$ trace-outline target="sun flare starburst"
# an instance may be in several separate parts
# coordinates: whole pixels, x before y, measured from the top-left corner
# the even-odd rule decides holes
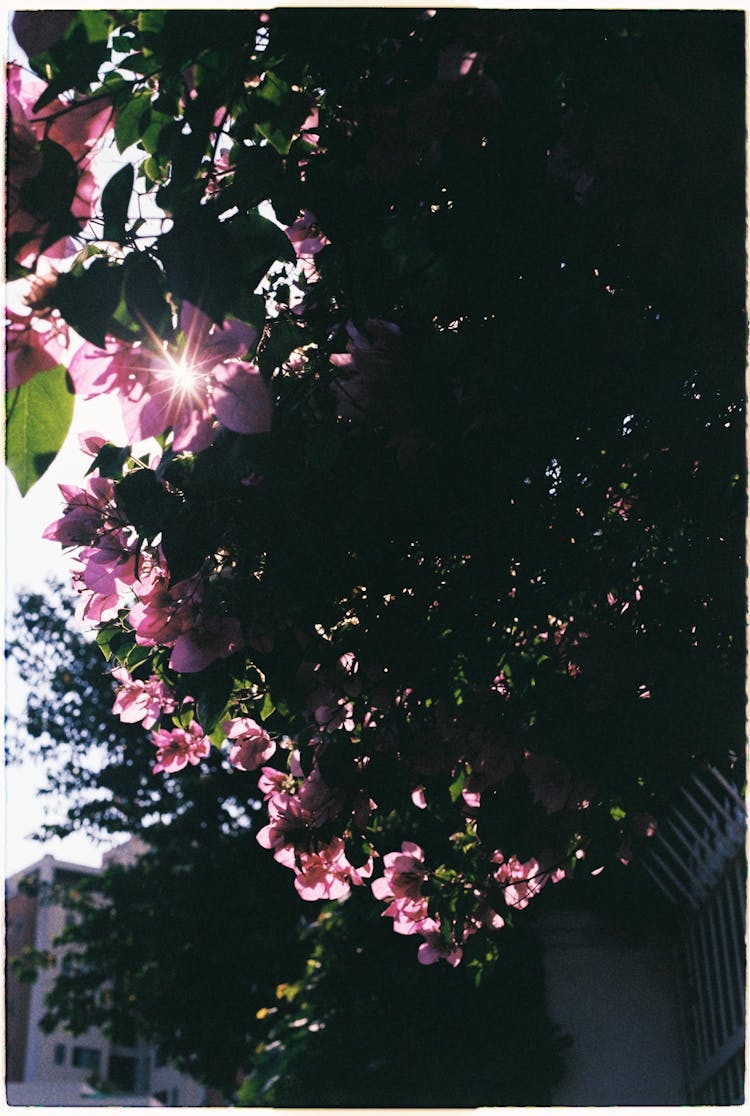
[[[177,358],[165,351],[164,357],[172,383],[172,395],[184,398],[196,398],[201,392],[203,378],[200,372],[188,358],[186,353]]]

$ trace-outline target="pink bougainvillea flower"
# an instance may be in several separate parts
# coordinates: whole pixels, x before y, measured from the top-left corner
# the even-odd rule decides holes
[[[168,714],[176,710],[176,702],[172,693],[168,686],[153,675],[146,680],[134,679],[125,668],[117,668],[111,672],[118,684],[112,711],[125,723],[143,722],[143,729],[150,729],[155,725],[162,713]]]
[[[396,324],[378,319],[369,319],[365,324],[365,334],[357,329],[352,322],[347,323],[346,330],[350,338],[346,353],[335,353],[330,356],[331,363],[346,374],[332,381],[330,387],[337,400],[337,414],[341,417],[357,421],[367,419],[380,420],[392,416],[394,391],[393,376],[398,357],[400,330]]]
[[[428,876],[424,861],[424,853],[421,847],[410,841],[404,841],[400,852],[387,853],[384,858],[384,876],[372,884],[373,893],[377,899],[406,899],[414,902],[422,899],[421,885]]]
[[[294,779],[284,772],[271,767],[263,767],[258,780],[258,789],[267,801],[273,797],[278,800],[281,795],[292,793],[295,788]]]
[[[48,526],[43,533],[44,538],[59,541],[63,547],[80,547],[80,566],[74,573],[75,586],[82,596],[77,614],[81,618],[96,621],[111,618],[128,599],[137,577],[138,541],[116,504],[114,486],[112,480],[95,476],[88,479],[85,489],[61,484],[60,490],[67,503],[62,517]],[[148,564],[148,556],[142,555],[142,565]]]
[[[499,866],[494,873],[494,878],[501,884],[506,905],[520,910],[526,907],[548,882],[556,883],[565,878],[565,870],[561,868],[546,868],[534,857],[521,863],[515,855],[507,859],[500,850],[496,850],[491,859]]]
[[[57,541],[63,546],[89,546],[94,544],[99,536],[106,531],[117,530],[123,526],[123,520],[116,508],[114,483],[107,478],[91,477],[85,483],[85,488],[69,485],[59,485],[60,491],[66,502],[62,517],[47,526],[42,533],[43,538]]]
[[[157,763],[152,769],[155,774],[161,771],[168,773],[175,773],[185,768],[188,764],[195,765],[210,754],[211,745],[197,721],[192,721],[187,729],[175,728],[168,730],[157,730],[152,733],[152,741],[157,750]]]
[[[523,770],[530,783],[535,802],[542,804],[548,813],[554,813],[563,809],[568,801],[573,787],[572,775],[567,767],[554,757],[529,752],[523,760]]]
[[[425,787],[422,785],[418,785],[411,793],[411,801],[418,809],[422,810],[427,808],[427,803],[425,793]]]
[[[85,587],[101,595],[108,595],[116,592],[124,596],[137,579],[137,553],[138,541],[135,535],[124,530],[112,530],[100,535],[93,545],[84,547],[79,554],[82,563],[81,578]]]
[[[637,812],[632,815],[630,822],[631,829],[634,835],[643,838],[648,838],[654,836],[658,827],[656,819],[650,814],[646,812]]]
[[[195,625],[182,633],[176,639],[170,660],[170,668],[178,672],[193,673],[203,670],[217,659],[227,658],[244,645],[240,622],[237,618],[201,615],[196,621]]]
[[[103,446],[107,443],[107,439],[95,431],[86,431],[78,434],[78,442],[80,450],[86,455],[95,458]]]
[[[168,646],[173,645],[181,634],[195,626],[203,591],[201,578],[197,575],[171,585],[168,574],[162,567],[156,566],[134,586],[139,601],[131,608],[128,619],[136,634],[136,642],[149,647],[158,644]]]
[[[427,875],[423,850],[413,842],[404,841],[401,852],[387,853],[384,858],[384,876],[372,883],[371,888],[375,899],[388,901],[388,905],[383,912],[383,917],[393,918],[393,931],[403,935],[419,933],[428,916],[428,901],[422,894],[422,884]]]
[[[442,82],[456,82],[477,68],[478,55],[476,51],[469,51],[456,43],[443,49],[439,54],[437,79]]]
[[[305,778],[299,790],[299,800],[309,825],[315,828],[319,828],[337,816],[341,808],[343,795],[340,790],[331,788],[324,780],[317,767]]]
[[[36,374],[49,370],[63,363],[68,341],[67,328],[62,321],[36,315],[22,315],[6,307],[6,388],[10,390],[27,382]]]
[[[372,857],[362,866],[356,869],[349,863],[345,855],[345,845],[341,837],[336,837],[329,844],[313,852],[300,854],[300,868],[295,870],[295,888],[303,899],[310,901],[325,899],[333,900],[343,898],[349,893],[351,885],[361,886],[372,873],[373,865]]]
[[[309,114],[300,126],[300,137],[307,143],[314,147],[318,146],[320,141],[319,126],[319,111],[316,105],[311,110]],[[305,160],[302,165],[306,164]]]
[[[328,239],[318,226],[316,217],[306,209],[297,220],[286,229],[286,233],[294,248],[296,254],[299,259],[309,258],[317,254],[330,243]]]
[[[382,917],[388,917],[393,919],[393,929],[395,933],[408,936],[419,932],[425,920],[428,916],[428,900],[423,897],[415,900],[404,897],[392,900],[382,913]],[[377,890],[375,885],[383,880],[375,882],[371,887],[376,898],[382,898],[381,889]]]
[[[268,389],[257,367],[241,360],[258,336],[252,328],[238,321],[227,321],[221,328],[215,325],[206,314],[184,302],[179,322],[186,341],[181,351],[154,350],[142,344],[126,345],[113,341],[104,351],[87,342],[75,353],[69,369],[77,391],[89,398],[105,392],[118,395],[126,432],[132,442],[156,436],[172,427],[174,450],[199,451],[208,447],[216,436],[216,420],[237,433],[265,433],[271,428],[272,405]]]
[[[229,758],[232,765],[244,771],[253,771],[269,760],[276,750],[276,745],[265,730],[253,720],[249,718],[236,718],[223,723],[222,730],[232,745]]]
[[[297,796],[285,790],[274,791],[267,797],[270,822],[257,833],[257,841],[263,847],[272,851],[275,859],[290,866],[294,863],[294,837],[305,837],[309,831],[308,822]]]
[[[424,965],[432,964],[440,960],[444,960],[454,968],[460,963],[463,955],[461,947],[452,942],[446,947],[440,934],[440,925],[438,921],[430,918],[425,920],[419,932],[424,939],[417,952],[418,962]]]
[[[270,793],[266,794],[269,817],[269,823],[258,832],[257,840],[264,847],[273,851],[275,859],[290,866],[290,855],[293,864],[295,848],[309,847],[310,841],[316,831],[339,814],[343,800],[343,792],[328,787],[318,770],[314,769],[304,780],[296,793],[289,789],[289,777],[270,777],[265,783],[263,777],[259,780],[259,787],[264,788],[270,785]],[[264,778],[272,770],[263,767]],[[299,767],[295,765],[294,770],[299,771]]]
[[[78,594],[78,598],[75,611],[76,619],[83,623],[96,624],[109,621],[117,616],[121,606],[120,592],[115,592],[108,595],[102,595],[86,588],[81,579],[80,571],[75,570],[71,572],[72,583]]]
[[[43,164],[41,141],[46,139],[65,149],[71,157],[72,197],[70,212],[81,227],[92,217],[99,188],[92,167],[92,156],[96,145],[112,121],[112,106],[108,97],[77,103],[56,99],[36,113],[33,106],[47,87],[42,80],[18,65],[12,63],[8,68],[7,90],[8,130],[7,237],[23,233],[26,239],[15,255],[21,263],[29,264],[40,250],[50,224],[48,216],[25,209],[22,196],[23,183],[38,176]],[[68,255],[75,250],[75,243],[66,235],[44,249],[48,256],[57,257]]]

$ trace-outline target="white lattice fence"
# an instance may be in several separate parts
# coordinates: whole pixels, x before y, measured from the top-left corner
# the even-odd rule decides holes
[[[667,897],[684,908],[684,923],[678,948],[678,963],[682,977],[687,1051],[687,1074],[691,1102],[697,1104],[741,1104],[744,1100],[745,994],[746,808],[738,792],[715,770],[711,768],[692,778],[660,828],[642,865]]]

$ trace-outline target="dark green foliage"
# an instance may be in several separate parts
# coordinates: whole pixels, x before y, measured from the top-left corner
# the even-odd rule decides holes
[[[304,950],[297,937],[300,913],[298,901],[256,840],[253,829],[237,824],[218,799],[214,782],[209,779],[194,787],[189,806],[168,824],[152,826],[147,833],[151,848],[132,870],[113,866],[95,886],[94,896],[85,891],[69,903],[81,920],[62,934],[80,963],[70,963],[57,974],[54,990],[47,1002],[46,1027],[62,1024],[77,1034],[99,1024],[114,1032],[128,1028],[157,1044],[164,1059],[230,1096],[239,1074],[252,1068],[252,1052],[262,1032],[254,1014],[273,996],[276,985],[301,963]]]
[[[84,640],[72,625],[65,596],[54,586],[51,595],[29,594],[20,599],[6,650],[28,689],[25,718],[9,727],[9,759],[39,757],[47,768],[43,793],[51,797],[58,822],[44,824],[42,834],[62,836],[81,828],[94,837],[136,832],[147,840],[150,850],[131,871],[115,865],[102,879],[62,896],[78,917],[62,936],[73,958],[59,971],[47,1005],[47,1026],[63,1025],[78,1035],[93,1025],[132,1029],[158,1044],[165,1057],[201,1080],[231,1095],[238,1072],[251,1069],[252,1050],[261,1035],[254,1014],[273,996],[276,984],[301,965],[305,949],[298,939],[301,912],[298,897],[256,838],[257,803],[247,797],[249,788],[214,755],[201,773],[194,770],[177,778],[151,774],[154,749],[142,727],[122,724],[111,713],[113,689],[100,647]]]
[[[564,1041],[546,1019],[544,986],[538,945],[529,932],[502,932],[501,963],[491,977],[475,988],[462,970],[418,966],[366,897],[356,891],[342,907],[327,911],[307,935],[313,951],[303,978],[282,986],[265,1017],[266,1041],[258,1056],[256,1069],[240,1089],[237,1102],[244,1105],[281,1106],[343,1107],[428,1108],[550,1104],[550,1089],[562,1074]]]

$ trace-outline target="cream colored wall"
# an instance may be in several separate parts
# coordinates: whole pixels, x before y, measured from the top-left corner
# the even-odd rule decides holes
[[[652,937],[635,944],[621,928],[587,911],[559,911],[540,919],[549,1018],[574,1039],[564,1054],[568,1069],[566,1079],[555,1089],[551,1098],[553,1106],[678,1105],[687,1103],[680,1010],[671,942]]]

